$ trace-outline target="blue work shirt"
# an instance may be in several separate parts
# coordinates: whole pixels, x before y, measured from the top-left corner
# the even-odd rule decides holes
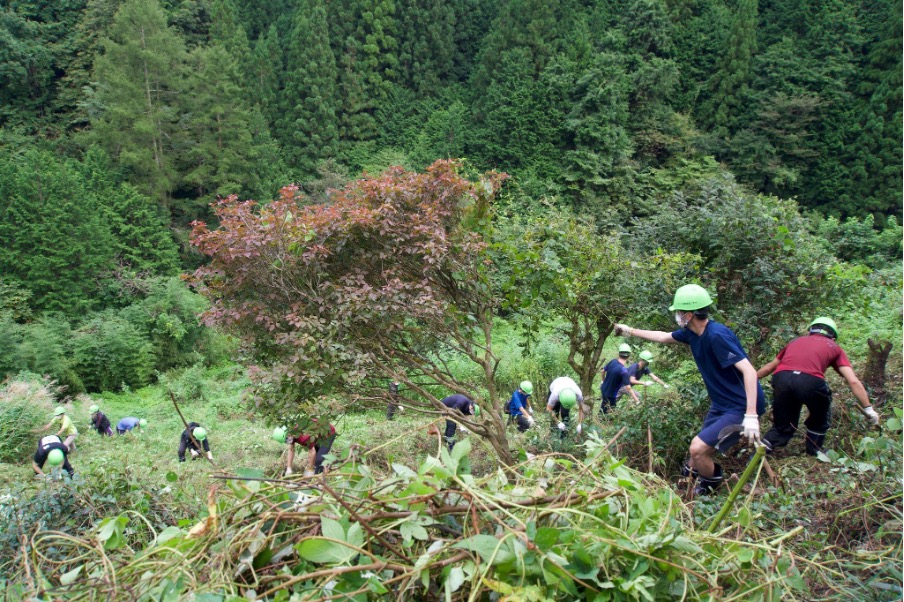
[[[140,423],[140,418],[130,417],[125,417],[118,422],[117,427],[118,430],[131,430]]]
[[[513,415],[517,415],[521,414],[521,409],[524,408],[526,409],[528,404],[527,401],[529,396],[521,391],[519,388],[512,395],[509,405],[509,414]]]
[[[627,368],[618,361],[618,359],[613,359],[603,368],[606,374],[603,382],[600,387],[601,394],[603,398],[612,399],[617,398],[623,386],[630,384]]]
[[[689,345],[711,401],[711,410],[720,413],[730,413],[746,414],[747,403],[743,375],[734,365],[748,357],[736,335],[723,324],[709,320],[702,335],[699,336],[687,327],[670,333],[674,340]],[[765,397],[762,389],[757,381],[757,414],[765,413]]]
[[[644,376],[651,374],[650,370],[649,365],[645,366],[642,370],[639,366],[639,363],[635,363],[630,365],[627,369],[629,377],[629,383],[630,381],[630,377],[633,377],[639,380]]]

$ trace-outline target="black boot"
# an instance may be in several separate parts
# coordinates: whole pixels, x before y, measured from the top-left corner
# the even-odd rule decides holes
[[[714,474],[710,477],[704,477],[700,476],[694,491],[695,495],[699,496],[704,495],[709,495],[717,490],[722,484],[724,479],[721,465],[714,463]]]
[[[816,456],[818,452],[823,451],[823,445],[825,438],[825,433],[820,434],[807,430],[805,435],[806,443],[806,454],[812,456]]]
[[[681,477],[688,478],[686,477],[690,477],[695,480],[699,475],[696,469],[691,469],[687,460],[681,465],[680,471]]]

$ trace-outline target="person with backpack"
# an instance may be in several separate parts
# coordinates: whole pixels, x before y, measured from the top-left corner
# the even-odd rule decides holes
[[[50,429],[56,422],[60,421],[60,427],[56,435],[58,437],[66,437],[62,444],[66,446],[68,454],[74,450],[74,441],[78,435],[78,431],[71,419],[67,416],[64,406],[58,406],[54,412],[54,416],[48,424],[34,432],[42,432]]]
[[[636,403],[640,401],[636,393],[631,386],[630,380],[627,368],[628,360],[632,351],[631,346],[625,343],[619,346],[618,357],[610,361],[602,370],[603,381],[600,386],[601,398],[600,412],[601,416],[607,414],[609,410],[615,408],[618,398],[626,392],[632,396]]]
[[[646,381],[639,380],[645,376],[649,376],[651,380],[661,385],[665,388],[669,388],[668,384],[664,383],[661,379],[651,372],[650,364],[653,359],[652,353],[645,350],[640,353],[638,362],[630,365],[627,369],[629,380],[632,387],[637,385],[648,386],[653,383]]]
[[[533,392],[533,386],[531,382],[526,380],[521,382],[519,386],[513,394],[509,402],[506,404],[505,411],[510,417],[510,421],[515,421],[519,432],[524,432],[534,425],[533,411],[530,405],[530,398]]]
[[[822,448],[827,432],[831,425],[832,392],[825,379],[825,371],[831,367],[844,378],[859,404],[859,408],[872,425],[879,425],[879,416],[872,406],[865,388],[854,372],[845,352],[837,343],[838,329],[834,321],[828,317],[818,317],[810,323],[807,335],[792,340],[779,353],[777,357],[757,371],[757,378],[764,378],[772,373],[773,400],[773,426],[762,439],[769,452],[786,446],[797,431],[802,406],[807,406],[808,416],[804,422],[806,453],[815,456]]]
[[[584,414],[583,394],[575,381],[569,377],[563,376],[553,380],[549,386],[547,403],[546,408],[551,416],[556,428],[560,431],[560,437],[565,438],[570,421],[570,414],[575,405],[578,405],[579,415],[576,431],[579,435],[582,431],[582,425]]]
[[[709,318],[713,302],[708,292],[697,284],[688,284],[677,289],[670,310],[674,312],[678,329],[672,332],[640,330],[623,324],[615,324],[615,333],[622,336],[635,336],[648,341],[664,344],[682,343],[689,346],[711,401],[711,406],[700,431],[691,442],[689,450],[690,459],[682,470],[684,476],[699,477],[695,490],[696,495],[706,495],[715,491],[723,482],[722,466],[714,461],[714,452],[730,448],[740,437],[740,433],[753,444],[760,440],[759,416],[765,412],[765,397],[757,379],[757,373],[737,337],[729,328]],[[728,427],[738,427],[739,432],[728,438],[720,438],[720,433]]]
[[[98,405],[92,404],[89,409],[91,416],[91,426],[94,431],[95,429],[100,436],[112,436],[113,433],[109,419],[103,412],[101,412]]]
[[[41,476],[45,475],[43,468],[45,464],[49,462],[51,466],[57,466],[62,465],[71,478],[74,474],[74,470],[68,459],[69,448],[62,442],[59,436],[55,435],[48,435],[39,440],[36,453],[34,455],[32,465],[36,475]]]
[[[185,456],[186,450],[190,451],[193,460],[200,457],[201,446],[206,453],[208,459],[212,461],[213,457],[211,453],[206,431],[199,423],[193,422],[189,422],[188,427],[182,433],[180,439],[180,444],[177,453],[179,462],[185,462]]]

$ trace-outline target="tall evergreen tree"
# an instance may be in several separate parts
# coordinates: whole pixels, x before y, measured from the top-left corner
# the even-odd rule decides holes
[[[252,103],[256,105],[271,126],[280,119],[280,100],[281,78],[285,68],[285,60],[277,28],[274,23],[255,43],[251,59],[251,72],[248,87]]]
[[[756,49],[758,0],[739,0],[725,44],[720,53],[721,57],[717,71],[710,82],[712,93],[709,103],[710,121],[717,134],[723,136],[736,130],[739,122],[745,114],[744,104],[748,97],[751,74],[751,61]]]
[[[399,68],[401,80],[421,97],[436,94],[441,84],[451,76],[455,50],[454,45],[455,17],[452,5],[443,0],[398,0],[399,28]]]
[[[181,134],[178,122],[182,114],[179,104],[182,85],[185,80],[186,54],[183,41],[174,30],[167,26],[166,14],[156,0],[127,0],[116,14],[109,39],[104,42],[104,53],[96,60],[97,99],[104,112],[93,120],[94,137],[111,156],[130,171],[131,179],[141,191],[157,201],[169,204],[171,195],[178,181],[174,155],[181,142]]]
[[[338,76],[336,64],[328,37],[327,15],[323,2],[319,0],[313,0],[302,5],[296,11],[293,29],[288,43],[285,85],[281,93],[281,118],[275,128],[291,165],[300,175],[309,176],[314,174],[319,160],[335,155],[338,132],[337,116],[338,104],[336,87]]]

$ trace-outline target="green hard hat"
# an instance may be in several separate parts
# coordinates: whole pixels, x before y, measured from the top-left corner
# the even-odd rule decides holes
[[[640,359],[641,359],[649,363],[653,360],[653,356],[651,352],[644,350],[646,351],[642,351],[639,355]]]
[[[196,440],[200,441],[204,441],[207,437],[207,433],[205,429],[201,427],[197,427],[193,429],[192,434]]]
[[[65,414],[66,410],[61,406],[57,406],[59,407],[56,407],[54,412],[54,416],[57,416]]]
[[[286,441],[287,429],[284,427],[276,427],[273,432],[271,436],[272,439],[280,443],[285,443]]]
[[[142,429],[143,428],[147,426],[147,420],[142,418],[142,419],[139,420],[139,425]]]
[[[519,387],[522,391],[528,395],[532,395],[533,391],[533,384],[529,381],[525,380],[520,383]]]
[[[566,389],[561,391],[559,395],[559,402],[565,409],[569,409],[573,408],[577,400],[577,397],[574,391],[570,389]]]
[[[474,404],[473,407],[474,416],[479,418],[481,411],[480,407],[476,404]]]
[[[99,406],[95,404],[92,404],[89,408],[89,412],[92,414],[97,413],[99,410]]]
[[[620,345],[618,349],[619,353],[631,353],[632,349],[630,345],[626,343],[624,343]]]
[[[838,336],[838,330],[836,324],[832,318],[826,317],[819,317],[812,321],[809,326],[808,329],[814,328],[814,326],[821,325],[826,327],[831,330],[831,331],[836,339]]]
[[[670,311],[679,310],[697,310],[707,307],[713,303],[709,293],[701,286],[694,284],[689,284],[679,288],[675,293],[673,303],[669,308]]]
[[[59,449],[53,449],[48,453],[47,460],[52,466],[58,466],[62,464],[65,460],[65,456],[63,452]]]

